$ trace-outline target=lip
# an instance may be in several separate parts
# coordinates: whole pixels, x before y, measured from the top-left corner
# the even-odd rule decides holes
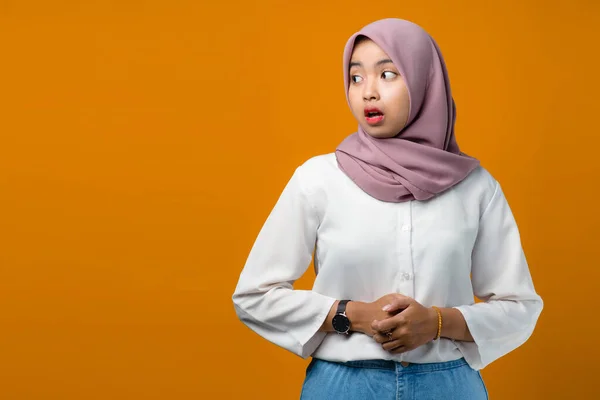
[[[364,114],[366,121],[369,125],[375,125],[379,124],[383,121],[385,117],[382,111],[379,109],[375,107],[369,107],[364,109]],[[367,114],[375,112],[376,112],[380,114],[380,115],[373,117],[369,117]]]
[[[382,114],[384,113],[379,109],[375,107],[369,107],[364,109],[364,113],[365,117],[370,113],[376,112]]]

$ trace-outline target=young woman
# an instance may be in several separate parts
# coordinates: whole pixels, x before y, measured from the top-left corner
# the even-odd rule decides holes
[[[358,131],[345,139],[333,153],[312,157],[296,169],[255,241],[232,298],[240,320],[264,338],[304,358],[312,356],[302,390],[302,399],[486,399],[488,395],[479,370],[523,344],[531,336],[544,303],[534,289],[515,220],[499,184],[476,160],[460,151],[454,135],[455,109],[445,63],[436,42],[419,26],[401,19],[385,19],[371,23],[350,37],[344,50],[344,76],[348,103],[358,123]],[[312,291],[295,290],[292,283],[304,274],[313,256],[317,275]]]

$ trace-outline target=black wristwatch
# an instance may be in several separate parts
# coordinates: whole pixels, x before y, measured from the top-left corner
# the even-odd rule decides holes
[[[351,300],[341,300],[338,305],[337,311],[332,320],[332,324],[335,331],[340,334],[349,334],[350,330],[351,323],[345,312],[347,303]]]

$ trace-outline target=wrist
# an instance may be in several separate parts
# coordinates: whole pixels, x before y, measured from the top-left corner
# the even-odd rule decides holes
[[[351,323],[350,330],[356,332],[365,333],[369,330],[371,322],[366,317],[367,313],[367,307],[368,303],[361,302],[357,301],[350,301],[347,306],[346,310],[346,314],[349,319]]]
[[[431,321],[430,326],[432,326],[432,340],[438,340],[441,336],[441,323],[442,319],[441,310],[437,307],[433,306],[429,308],[430,317]]]

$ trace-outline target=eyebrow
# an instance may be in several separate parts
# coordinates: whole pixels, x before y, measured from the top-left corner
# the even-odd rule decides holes
[[[382,64],[392,63],[393,65],[393,61],[390,59],[382,59],[375,63],[375,66],[384,65]],[[362,67],[362,63],[360,62],[351,62],[349,65],[350,68],[354,66]]]

